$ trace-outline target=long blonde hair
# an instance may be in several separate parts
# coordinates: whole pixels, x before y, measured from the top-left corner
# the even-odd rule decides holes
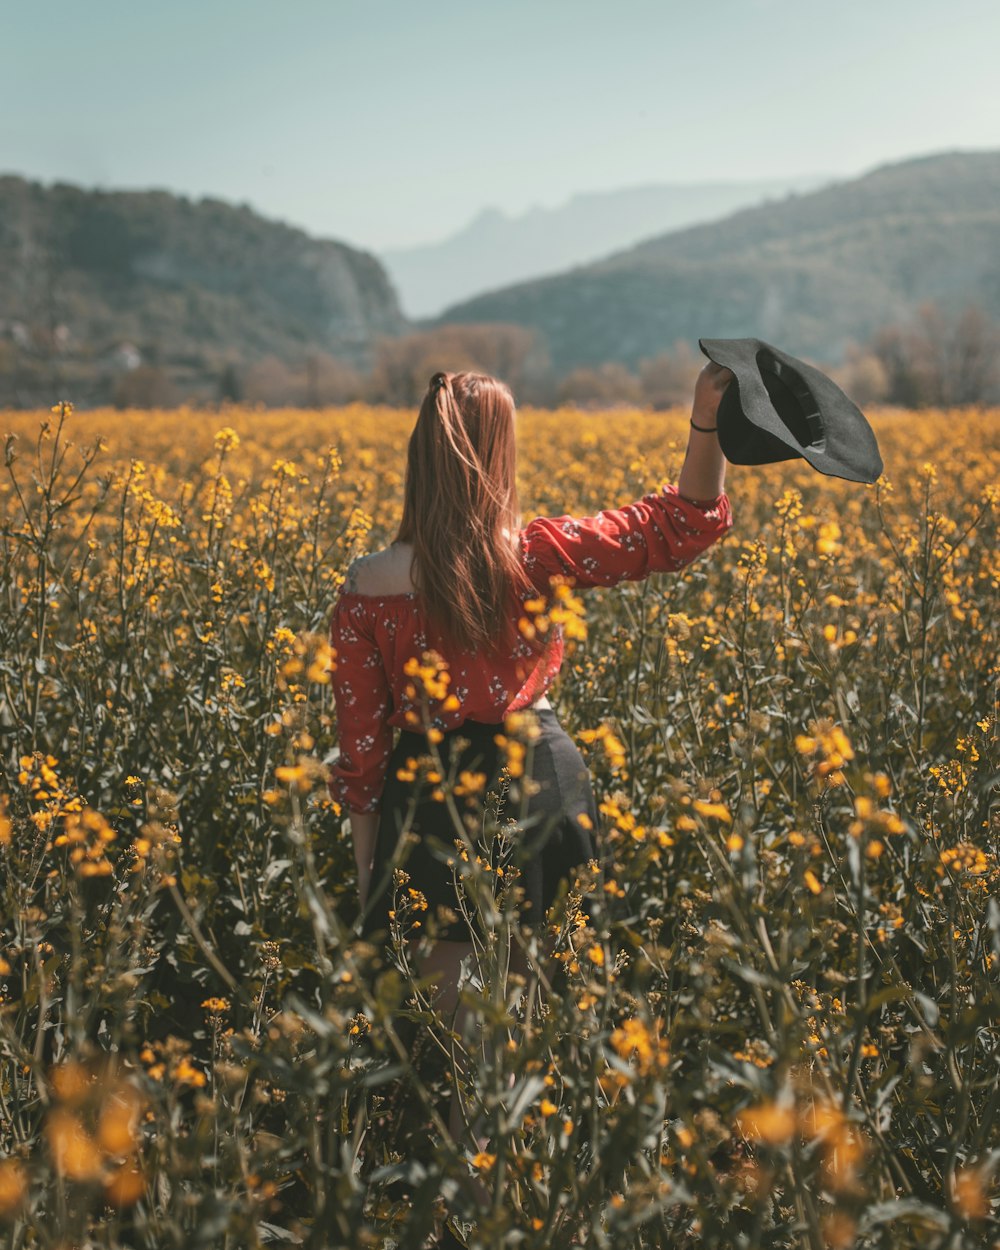
[[[415,587],[423,599],[428,619],[449,643],[470,650],[492,650],[510,641],[510,592],[527,584],[513,538],[520,520],[516,483],[515,404],[508,386],[489,376],[466,372],[452,374],[440,372],[432,376],[408,445],[403,514],[396,541],[413,544]]]

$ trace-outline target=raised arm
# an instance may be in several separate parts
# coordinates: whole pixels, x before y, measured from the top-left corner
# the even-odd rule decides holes
[[[608,586],[627,580],[639,580],[654,572],[677,571],[696,558],[733,526],[731,508],[724,490],[726,463],[714,429],[719,400],[733,374],[712,362],[703,369],[696,384],[692,415],[692,427],[684,464],[676,485],[668,484],[624,508],[607,509],[588,517],[535,518],[520,534],[525,570],[537,590],[547,590],[552,576],[570,577],[579,587]]]
[[[691,418],[691,428],[685,459],[677,484],[678,493],[688,500],[700,500],[718,497],[724,490],[727,462],[721,450],[716,432],[718,407],[723,393],[734,376],[731,371],[713,362],[708,362],[701,371],[696,383]]]

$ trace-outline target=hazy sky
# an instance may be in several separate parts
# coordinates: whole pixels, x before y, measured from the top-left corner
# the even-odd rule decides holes
[[[451,233],[486,205],[517,212],[535,204],[556,205],[576,192],[645,184],[824,174],[850,176],[887,161],[938,150],[1000,148],[1000,4],[995,0],[593,0],[203,0],[0,0],[0,171],[107,188],[157,188],[248,202],[261,212],[370,249],[436,239]]]

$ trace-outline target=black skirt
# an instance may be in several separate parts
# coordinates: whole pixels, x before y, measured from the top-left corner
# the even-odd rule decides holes
[[[470,941],[471,935],[456,893],[453,862],[464,851],[478,853],[498,883],[513,881],[518,889],[517,917],[525,925],[539,924],[576,867],[596,857],[597,809],[586,762],[550,708],[534,709],[539,734],[527,743],[520,777],[517,766],[508,769],[506,748],[496,740],[505,733],[503,725],[469,721],[446,733],[435,747],[442,771],[427,764],[430,747],[423,733],[401,731],[389,762],[377,834],[371,890],[362,923],[362,935],[373,941],[384,940],[390,930],[390,912],[395,910],[403,933],[414,937],[430,930],[443,940]],[[442,791],[451,790],[452,802],[445,802]],[[458,820],[469,837],[465,843]]]

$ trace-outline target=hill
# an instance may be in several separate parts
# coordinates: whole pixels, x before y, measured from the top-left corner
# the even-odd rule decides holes
[[[653,235],[727,215],[735,210],[794,190],[803,192],[831,179],[816,176],[807,178],[716,183],[655,185],[604,192],[578,194],[558,208],[534,207],[522,214],[510,215],[495,209],[486,209],[460,231],[441,242],[380,253],[408,316],[435,317],[448,305],[513,282],[541,277],[603,257]]]
[[[387,276],[375,256],[261,217],[249,208],[208,198],[196,201],[162,191],[104,193],[59,183],[50,187],[15,176],[0,177],[0,402],[43,402],[49,395],[53,374],[74,384],[76,398],[101,398],[117,371],[155,365],[186,393],[202,395],[218,385],[219,372],[269,355],[285,362],[318,351],[358,369],[369,366],[376,337],[400,333],[407,327]]]
[[[949,152],[880,167],[861,177],[736,213],[724,220],[662,235],[600,261],[547,279],[519,284],[451,307],[439,319],[440,323],[506,321],[539,331],[558,371],[606,360],[634,364],[683,339],[755,336],[780,342],[786,349],[822,361],[839,362],[849,342],[862,340],[882,325],[908,315],[924,301],[933,300],[947,308],[973,301],[1000,318],[1000,152]]]

